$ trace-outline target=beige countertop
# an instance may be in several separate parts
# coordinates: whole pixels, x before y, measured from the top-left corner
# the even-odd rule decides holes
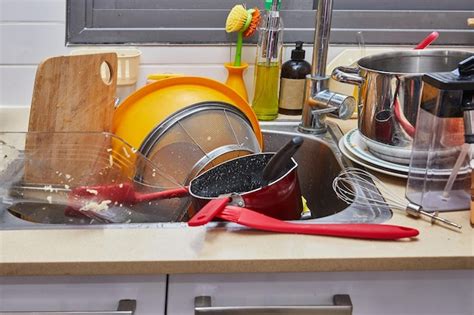
[[[88,275],[111,274],[201,273],[340,271],[459,269],[474,269],[474,253],[473,230],[469,223],[469,211],[443,213],[443,216],[462,225],[462,230],[455,231],[436,225],[432,225],[426,220],[409,218],[403,213],[395,211],[393,218],[386,223],[408,226],[419,229],[420,234],[416,239],[400,241],[371,241],[330,237],[229,230],[224,228],[184,227],[119,229],[112,227],[95,229],[41,230],[0,230],[0,275]],[[390,188],[403,196],[406,184],[404,180],[377,174]],[[341,123],[342,128],[346,130],[354,126],[355,121]]]

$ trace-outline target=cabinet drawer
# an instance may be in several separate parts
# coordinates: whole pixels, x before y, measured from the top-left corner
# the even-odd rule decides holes
[[[195,299],[201,307],[203,300],[211,300],[211,307],[198,308],[197,314],[318,314],[317,308],[328,307],[327,315],[344,314],[342,308],[332,307],[335,295],[348,295],[353,305],[352,315],[474,315],[472,298],[474,294],[474,270],[454,270],[449,271],[346,272],[266,274],[227,274],[171,275],[169,279],[168,296],[168,314],[178,315],[183,314],[195,314]],[[308,306],[301,309],[293,306]],[[221,312],[222,308],[228,312]],[[219,307],[214,310],[212,306]]]
[[[100,311],[106,314],[113,314],[117,311],[120,300],[132,300],[132,301],[121,301],[122,310],[133,306],[133,300],[136,301],[135,315],[164,314],[166,285],[166,276],[53,276],[51,277],[0,277],[0,314],[7,312],[82,312]]]

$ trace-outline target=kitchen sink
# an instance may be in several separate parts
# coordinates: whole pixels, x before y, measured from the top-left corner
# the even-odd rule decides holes
[[[338,199],[332,188],[332,181],[343,168],[354,166],[340,152],[337,144],[342,135],[337,125],[328,122],[328,132],[322,135],[302,134],[297,131],[298,121],[279,121],[277,122],[265,122],[261,123],[264,139],[264,151],[275,152],[297,134],[304,138],[304,143],[295,156],[298,166],[298,174],[302,195],[306,199],[308,207],[311,211],[311,217],[304,222],[309,223],[329,222],[338,223],[345,222],[360,223],[379,223],[391,219],[392,211],[387,206],[362,206],[354,204],[349,205]],[[81,228],[93,229],[102,228],[129,228],[152,227],[164,228],[169,227],[183,227],[188,226],[183,222],[175,222],[115,224],[90,224],[90,219],[80,219],[63,216],[55,220],[54,224],[46,224],[42,221],[41,216],[36,216],[34,209],[29,210],[29,220],[24,220],[13,214],[4,205],[0,205],[0,229],[34,229]],[[221,222],[210,223],[210,226],[223,226]],[[359,199],[362,195],[364,190],[358,189]],[[232,223],[225,223],[229,225],[235,225]]]

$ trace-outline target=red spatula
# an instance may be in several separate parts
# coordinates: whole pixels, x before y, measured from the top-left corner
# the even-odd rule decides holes
[[[274,232],[332,236],[350,238],[389,240],[394,240],[402,238],[408,238],[417,236],[420,232],[415,229],[407,227],[393,225],[379,224],[306,224],[292,223],[275,219],[248,209],[234,206],[226,206],[217,216],[225,220],[237,223],[255,229]]]

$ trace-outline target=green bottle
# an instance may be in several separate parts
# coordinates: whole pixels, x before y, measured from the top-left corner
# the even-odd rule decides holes
[[[252,106],[259,120],[273,120],[277,118],[278,114],[278,104],[281,62],[282,58],[282,50],[283,44],[282,40],[283,28],[283,24],[279,12],[281,0],[265,0],[265,7],[266,11],[259,29],[259,38],[257,48],[257,54],[255,63],[254,90],[254,94]]]

